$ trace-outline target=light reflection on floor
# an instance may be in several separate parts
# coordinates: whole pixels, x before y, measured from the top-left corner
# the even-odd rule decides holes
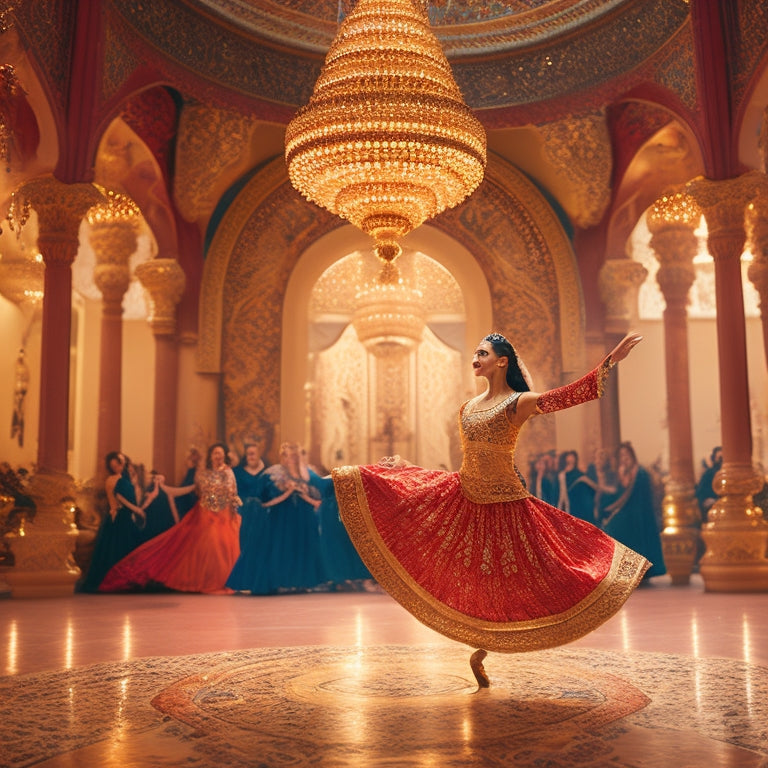
[[[274,765],[397,766],[465,765],[632,766],[713,766],[753,768],[768,766],[768,594],[728,595],[705,593],[696,577],[689,587],[670,587],[662,578],[636,592],[621,613],[584,640],[542,654],[490,655],[486,661],[493,688],[477,692],[468,664],[470,649],[444,639],[419,624],[386,595],[361,593],[268,597],[172,595],[77,596],[47,600],[0,600],[0,713],[3,724],[0,753],[16,755],[11,765],[66,766]]]

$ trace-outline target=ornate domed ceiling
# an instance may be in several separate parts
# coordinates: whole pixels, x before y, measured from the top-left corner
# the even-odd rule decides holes
[[[478,3],[474,0],[434,0],[426,3],[430,21],[447,52],[454,54],[467,53],[508,53],[511,47],[545,42],[561,35],[578,32],[611,14],[627,14],[632,6],[647,5],[630,0],[513,0]],[[257,35],[264,36],[289,47],[324,52],[329,46],[339,22],[354,6],[354,0],[252,0],[248,3],[229,0],[195,0],[207,11]]]
[[[530,105],[589,90],[630,74],[670,48],[687,22],[690,10],[686,0],[514,0],[483,2],[472,0],[436,0],[426,6],[433,28],[451,62],[455,77],[469,105],[478,110]],[[112,0],[123,21],[155,51],[195,73],[246,96],[294,108],[307,101],[340,20],[352,9],[355,0],[168,0],[160,6],[135,0]],[[674,49],[662,56],[679,67],[686,54]]]

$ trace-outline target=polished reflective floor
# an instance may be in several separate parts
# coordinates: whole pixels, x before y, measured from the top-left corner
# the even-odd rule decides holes
[[[78,595],[55,599],[0,599],[0,766],[305,766],[629,766],[690,768],[768,766],[768,594],[707,594],[696,575],[688,587],[672,587],[663,576],[638,589],[620,613],[589,636],[560,649],[514,656],[490,654],[484,663],[493,685],[479,691],[467,663],[471,650],[422,626],[384,593],[328,593],[265,597],[164,594],[138,595]]]

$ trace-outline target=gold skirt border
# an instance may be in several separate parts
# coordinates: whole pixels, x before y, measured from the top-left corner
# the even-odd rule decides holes
[[[617,542],[609,572],[597,588],[568,611],[531,620],[514,622],[495,622],[472,617],[447,606],[418,585],[388,549],[373,523],[358,466],[348,466],[334,469],[332,474],[341,517],[352,540],[365,564],[380,586],[422,623],[449,638],[474,647],[496,652],[513,653],[540,650],[562,645],[584,636],[611,618],[622,606],[640,582],[650,563],[639,554]]]

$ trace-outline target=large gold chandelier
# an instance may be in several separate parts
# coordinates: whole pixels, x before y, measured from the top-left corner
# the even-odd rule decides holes
[[[463,201],[482,182],[486,160],[486,139],[483,127],[466,106],[420,0],[360,0],[343,22],[330,48],[309,103],[300,109],[287,127],[285,153],[290,181],[304,197],[349,221],[376,240],[378,255],[389,262],[401,251],[396,241],[425,221]]]

